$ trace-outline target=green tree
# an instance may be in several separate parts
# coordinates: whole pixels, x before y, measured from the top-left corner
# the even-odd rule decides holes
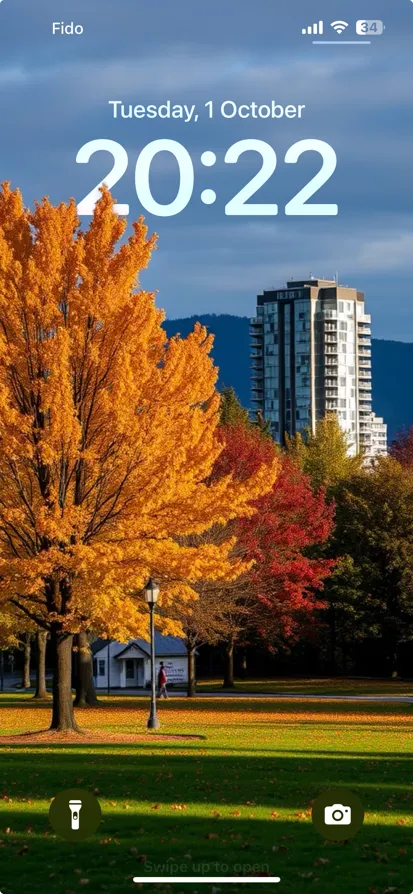
[[[359,579],[359,570],[355,565],[352,557],[346,553],[346,544],[333,533],[322,552],[323,556],[335,560],[335,571],[325,582],[324,590],[321,596],[326,607],[321,612],[321,618],[328,626],[328,635],[324,637],[325,657],[332,673],[346,669],[346,658],[347,648],[364,635],[365,629],[361,622]],[[317,421],[314,433],[306,430],[303,437],[300,433],[287,441],[287,451],[301,468],[309,475],[314,489],[325,488],[327,501],[335,504],[342,499],[344,482],[351,482],[353,475],[363,475],[363,459],[361,455],[351,456],[349,452],[349,442],[346,434],[341,427],[337,415],[329,412],[324,418]]]
[[[336,414],[330,413],[323,418],[317,421],[314,433],[307,431],[303,439],[300,434],[289,440],[287,448],[310,478],[315,489],[325,487],[330,498],[334,496],[334,488],[342,481],[350,478],[361,469],[362,461],[362,455],[350,456],[349,451],[349,442],[346,434],[341,427]]]
[[[353,565],[353,582],[357,575],[358,610],[362,609],[362,618],[357,621],[358,625],[362,624],[365,630],[380,637],[387,666],[391,673],[397,672],[399,644],[413,638],[413,469],[402,465],[391,457],[382,457],[373,469],[363,470],[342,485],[341,492],[336,494],[336,527],[333,546],[351,558]]]
[[[225,426],[232,425],[242,425],[247,427],[251,424],[250,421],[248,412],[241,404],[232,386],[230,387],[225,387],[222,392],[220,409],[221,417],[221,424]]]

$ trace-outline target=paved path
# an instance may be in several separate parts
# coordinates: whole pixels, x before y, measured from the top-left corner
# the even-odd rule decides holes
[[[290,692],[292,693],[266,692],[219,691],[201,691],[197,693],[197,698],[218,699],[283,699],[290,700],[295,698],[303,700],[317,699],[322,700],[339,700],[359,702],[376,702],[380,703],[387,702],[413,704],[413,682],[412,685],[412,696],[404,695],[381,694],[377,695],[369,694],[359,694],[309,693]],[[110,695],[115,696],[132,697],[148,699],[150,695],[149,690],[121,689],[110,689]],[[5,680],[4,693],[26,693],[29,698],[34,694],[34,688],[23,690]],[[186,698],[186,691],[170,690],[169,698]],[[107,689],[97,689],[97,695],[107,696]]]
[[[218,692],[207,692],[203,691],[198,693],[196,697],[201,698],[212,698],[247,699],[255,698],[280,699],[290,700],[295,698],[305,700],[318,699],[333,700],[331,699],[358,701],[388,702],[413,703],[413,696],[403,695],[399,696],[389,695],[356,695],[305,693],[279,693],[275,692],[271,693],[265,692],[261,693],[257,692]],[[172,690],[169,697],[185,697],[187,692],[180,692]],[[123,695],[130,695],[134,692],[125,693],[125,690],[118,690],[110,694]],[[140,697],[145,693],[139,693]]]
[[[290,700],[295,698],[305,700],[317,699],[332,700],[332,699],[358,701],[389,702],[413,704],[413,682],[412,685],[412,696],[407,695],[401,695],[397,696],[389,694],[372,695],[354,694],[349,695],[329,693],[302,693],[296,692],[292,693],[266,692],[219,691],[199,691],[195,697],[200,698],[219,699],[223,698],[234,699],[252,699],[256,698],[269,699],[283,699]],[[110,691],[110,695],[123,696],[129,696],[149,698],[149,692],[132,690],[116,689]],[[179,697],[177,698],[186,697],[186,691],[175,690],[171,689],[168,694],[170,698]],[[98,690],[97,694],[107,695],[106,690]]]

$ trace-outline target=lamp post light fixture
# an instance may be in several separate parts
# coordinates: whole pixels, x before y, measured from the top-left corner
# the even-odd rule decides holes
[[[144,591],[145,600],[148,606],[150,614],[150,639],[151,661],[151,691],[150,712],[147,724],[148,729],[157,729],[160,725],[157,715],[156,706],[156,689],[155,666],[155,638],[154,615],[154,611],[159,595],[159,587],[151,577],[145,586]]]

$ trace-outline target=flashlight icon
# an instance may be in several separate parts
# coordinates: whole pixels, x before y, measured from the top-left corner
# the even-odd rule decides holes
[[[71,812],[71,830],[79,830],[79,815],[82,805],[82,800],[69,800],[69,808]]]

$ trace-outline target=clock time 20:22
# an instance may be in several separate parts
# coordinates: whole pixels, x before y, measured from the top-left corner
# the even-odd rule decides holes
[[[194,165],[190,154],[183,144],[171,139],[157,139],[144,146],[138,155],[135,171],[135,184],[138,201],[147,212],[155,216],[166,217],[177,215],[187,207],[193,196],[195,181]],[[244,152],[256,152],[261,158],[261,168],[225,205],[225,214],[231,216],[268,216],[277,215],[279,211],[278,205],[274,203],[247,202],[272,177],[277,165],[277,156],[273,147],[267,142],[257,139],[244,139],[232,144],[225,153],[224,160],[225,164],[236,164]],[[285,154],[284,163],[295,165],[303,154],[309,151],[319,153],[323,162],[317,174],[285,205],[285,214],[293,216],[333,216],[338,214],[338,205],[333,203],[315,203],[309,201],[322,186],[332,177],[337,165],[337,157],[335,151],[327,142],[316,139],[304,139],[293,144]],[[129,160],[127,150],[119,143],[109,139],[95,139],[84,144],[77,153],[76,162],[84,164],[88,163],[95,152],[108,151],[113,157],[113,167],[104,179],[98,184],[79,203],[77,207],[79,216],[91,216],[100,195],[100,189],[104,183],[110,189],[122,178],[128,168]],[[175,198],[167,204],[158,203],[152,195],[150,184],[150,169],[155,156],[161,152],[168,152],[175,158],[179,173],[179,186]],[[201,164],[211,168],[217,161],[215,152],[207,150],[200,155]],[[199,197],[205,205],[213,204],[217,197],[213,189],[204,189]],[[113,211],[121,215],[129,214],[129,204],[116,204]]]

